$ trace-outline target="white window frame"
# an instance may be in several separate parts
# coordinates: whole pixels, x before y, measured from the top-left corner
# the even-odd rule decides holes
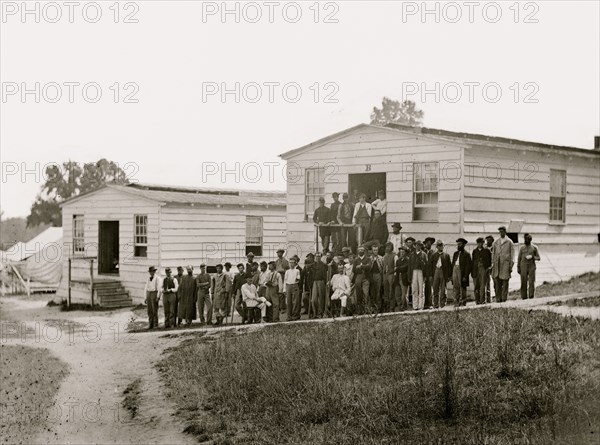
[[[148,214],[135,214],[133,219],[134,227],[134,257],[147,257],[148,243]],[[140,254],[139,251],[143,251],[146,253],[144,255]],[[141,247],[146,249],[137,249]]]
[[[413,162],[413,189],[412,193],[413,199],[413,221],[438,221],[439,217],[438,213],[439,209],[439,162],[435,161],[433,162]],[[436,210],[431,212],[436,217],[428,218],[417,218],[417,213],[420,213],[418,209],[429,209]]]
[[[305,221],[307,221],[311,218],[319,204],[319,198],[324,197],[325,193],[325,168],[315,167],[305,168]]]
[[[550,169],[549,178],[549,223],[561,224],[566,222],[566,180],[567,174],[566,170]],[[552,186],[556,181],[560,181],[559,186]]]
[[[72,249],[74,255],[85,255],[85,235],[84,214],[74,214],[72,218]]]
[[[262,256],[263,245],[264,235],[264,221],[262,216],[246,215],[246,230],[245,243],[246,247],[260,247],[260,255],[255,253],[256,256]]]

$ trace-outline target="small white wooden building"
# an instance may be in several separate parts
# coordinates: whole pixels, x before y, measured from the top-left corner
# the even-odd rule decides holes
[[[143,289],[148,276],[148,266],[156,266],[162,275],[165,267],[171,267],[175,273],[176,266],[193,265],[197,274],[200,262],[206,262],[209,267],[228,261],[234,264],[244,261],[247,253],[253,252],[257,261],[274,259],[278,248],[285,246],[286,197],[284,192],[226,190],[220,189],[175,187],[134,183],[127,185],[108,185],[89,193],[72,198],[62,203],[64,248],[63,276],[56,299],[67,299],[69,291],[69,262],[71,266],[71,297],[73,302],[93,303],[108,306],[117,306],[129,303],[139,303],[144,300]]]
[[[429,235],[445,241],[449,250],[454,249],[454,242],[460,235],[470,241],[469,248],[474,247],[476,237],[488,234],[497,237],[498,225],[506,225],[510,236],[521,243],[523,233],[530,233],[540,248],[542,259],[538,267],[538,282],[559,280],[587,271],[598,271],[600,267],[599,245],[600,219],[600,150],[597,137],[594,150],[550,145],[504,138],[392,124],[384,127],[361,124],[280,155],[288,164],[289,181],[287,187],[287,240],[305,251],[315,250],[315,230],[311,217],[320,196],[325,196],[327,207],[332,203],[332,192],[366,192],[369,202],[375,199],[379,190],[386,190],[388,205],[387,223],[400,222],[404,233],[422,239]],[[512,277],[518,281],[516,267]]]

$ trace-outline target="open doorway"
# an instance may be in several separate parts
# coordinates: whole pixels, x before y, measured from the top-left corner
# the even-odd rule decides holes
[[[387,192],[386,185],[386,173],[362,173],[360,174],[349,174],[349,183],[348,192],[353,202],[357,202],[358,198],[354,196],[356,192],[357,194],[365,193],[367,198],[367,202],[371,203],[373,201],[378,198],[378,192],[382,190]]]
[[[98,266],[98,274],[109,274],[113,275],[119,273],[119,221],[99,221]]]

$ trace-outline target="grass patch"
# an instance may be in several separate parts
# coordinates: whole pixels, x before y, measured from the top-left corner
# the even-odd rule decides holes
[[[543,282],[540,286],[536,287],[535,293],[535,297],[557,296],[600,291],[600,273],[593,272],[589,272],[565,281],[555,282],[551,283],[547,282]],[[520,290],[510,292],[511,299],[516,299],[520,298]]]
[[[400,316],[381,319],[362,319],[314,325],[276,325],[245,335],[220,338],[213,342],[191,339],[173,349],[159,365],[168,393],[178,407],[178,415],[188,422],[188,431],[199,439],[232,444],[267,443],[290,444],[383,444],[387,443],[526,444],[596,443],[600,430],[600,322],[572,319],[549,313],[487,308],[474,311],[457,311],[416,316]]]
[[[55,357],[47,349],[25,347],[20,345],[4,345],[0,346],[1,365],[0,370],[0,388],[1,392],[0,401],[0,443],[31,443],[36,434],[44,428],[49,417],[55,415],[51,407],[54,402],[55,395],[59,389],[61,382],[67,374],[68,368],[66,364]]]
[[[139,410],[141,391],[140,387],[141,385],[141,378],[136,378],[127,386],[123,392],[124,398],[122,402],[122,406],[128,411],[132,419],[135,418]]]
[[[600,307],[600,296],[593,297],[589,297],[576,299],[572,299],[564,301],[560,301],[549,303],[547,304],[552,305],[560,306],[579,307]]]

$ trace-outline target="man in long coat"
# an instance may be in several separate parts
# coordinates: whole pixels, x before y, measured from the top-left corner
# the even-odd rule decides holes
[[[508,293],[508,285],[514,263],[514,243],[506,235],[506,227],[502,226],[498,228],[500,237],[494,241],[492,252],[492,277],[496,284],[496,302],[503,302],[507,301]]]
[[[457,247],[457,251],[454,253],[452,263],[452,277],[454,293],[454,303],[456,307],[461,306],[466,306],[467,298],[467,289],[469,285],[469,276],[472,270],[472,262],[470,254],[464,249],[468,241],[463,238],[456,239]]]
[[[187,274],[183,276],[181,284],[179,286],[179,296],[180,298],[178,306],[178,318],[185,320],[187,326],[191,325],[192,320],[196,320],[196,289],[195,278],[193,275],[193,266],[187,266]]]

